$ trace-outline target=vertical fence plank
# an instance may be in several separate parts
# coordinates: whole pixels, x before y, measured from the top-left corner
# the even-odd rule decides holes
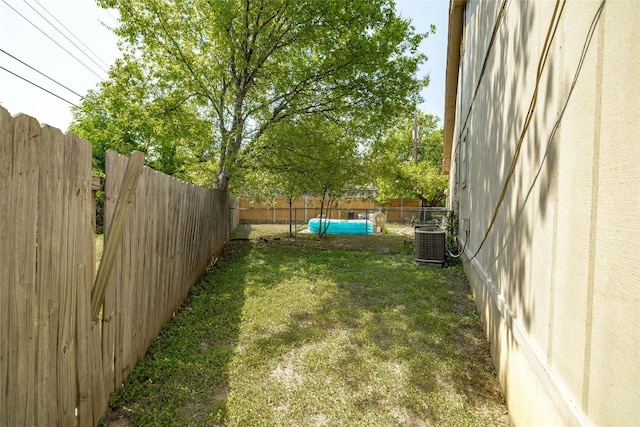
[[[127,166],[114,212],[112,222],[110,225],[110,236],[104,247],[103,256],[98,270],[92,303],[92,313],[94,318],[97,318],[102,301],[104,297],[104,290],[107,284],[110,271],[115,260],[122,235],[122,232],[125,227],[131,204],[134,197],[138,181],[144,165],[144,155],[139,152],[133,152]]]
[[[167,254],[169,261],[167,265],[167,274],[168,280],[166,284],[166,293],[164,297],[166,302],[164,307],[165,315],[165,322],[171,318],[171,315],[175,310],[173,301],[175,298],[172,285],[175,283],[176,277],[175,273],[177,260],[178,246],[177,238],[176,234],[172,228],[169,228],[167,237],[168,241]],[[171,181],[171,191],[170,195],[171,211],[171,219],[175,221],[176,229],[182,229],[182,212],[179,200],[176,196],[176,187],[173,181]]]
[[[117,314],[118,308],[117,301],[118,289],[117,287],[118,281],[112,271],[105,293],[103,308],[102,341],[102,354],[103,372],[105,387],[105,393],[109,394],[116,388],[115,379],[115,343],[117,324]],[[124,174],[123,161],[113,152],[110,151],[106,153],[105,160],[107,173],[105,181],[105,190],[104,245],[106,246],[110,234],[112,219],[114,214],[117,198]]]
[[[12,283],[10,279],[12,273],[8,262],[0,262],[0,386],[0,425],[9,425],[8,395],[6,386],[8,382],[9,375],[8,368],[10,341],[9,314],[9,291]],[[5,195],[11,194],[11,190],[13,170],[13,156],[12,151],[13,131],[12,120],[7,110],[0,106],[0,196],[4,199]],[[0,205],[0,260],[8,260],[13,250],[13,238],[12,230],[15,219],[14,210],[10,200],[4,201]]]
[[[22,115],[13,118],[13,137],[11,175],[11,183],[8,201],[10,208],[9,222],[10,226],[9,237],[11,251],[3,262],[7,263],[9,270],[8,280],[9,288],[8,296],[9,336],[8,380],[6,384],[9,414],[8,425],[32,425],[34,421],[35,376],[36,340],[35,319],[37,308],[36,282],[35,277],[37,234],[38,149],[39,125],[35,119]]]
[[[164,201],[166,199],[162,193],[162,188],[157,185],[158,177],[158,173],[154,172],[151,177],[154,191],[152,194],[152,208],[155,213],[153,216],[152,233],[153,237],[152,250],[152,257],[157,261],[151,265],[151,274],[150,279],[152,284],[151,288],[153,291],[149,293],[148,298],[149,310],[155,314],[158,310],[159,304],[157,296],[161,287],[161,279],[160,268],[163,263],[161,246],[163,226],[162,218],[165,216]],[[145,348],[148,348],[151,340],[155,335],[158,315],[148,317],[148,326],[145,339]]]
[[[116,378],[116,384],[119,385],[125,381],[130,357],[129,350],[132,337],[131,332],[133,301],[133,293],[135,284],[132,276],[134,249],[133,233],[135,230],[131,221],[134,216],[129,216],[123,229],[123,236],[119,250],[120,262],[120,270],[119,272],[120,282],[118,286],[119,290],[119,297],[118,328],[116,338],[116,356],[115,360]],[[131,207],[135,208],[135,200]]]
[[[138,359],[138,353],[142,336],[141,331],[144,320],[144,305],[142,298],[146,290],[147,284],[144,280],[145,264],[145,247],[146,231],[145,222],[147,211],[146,189],[149,179],[148,180],[149,169],[145,168],[142,173],[136,196],[136,201],[140,203],[140,208],[135,210],[133,219],[135,230],[134,252],[132,254],[134,264],[132,278],[134,297],[134,306],[132,309],[132,338],[130,354],[131,362],[130,367],[132,368]]]
[[[190,270],[190,255],[191,251],[190,244],[192,236],[193,220],[191,208],[197,203],[197,197],[191,186],[188,186],[185,192],[187,196],[182,198],[184,213],[185,211],[185,225],[183,231],[179,234],[181,238],[181,245],[182,249],[180,267],[180,273],[177,284],[178,295],[176,311],[182,303],[185,297],[185,284],[191,279]]]
[[[158,289],[157,304],[159,315],[157,319],[156,330],[160,330],[163,323],[167,321],[167,311],[169,311],[167,295],[169,291],[169,284],[171,279],[169,272],[171,261],[171,250],[172,240],[170,239],[169,226],[172,222],[175,214],[173,196],[173,186],[171,180],[164,187],[164,214],[162,218],[161,233],[161,243],[160,285]]]
[[[38,323],[39,328],[37,358],[36,425],[46,425],[58,419],[57,402],[50,396],[55,396],[58,390],[55,352],[50,351],[56,348],[60,312],[59,307],[59,290],[62,285],[60,265],[61,243],[66,237],[62,235],[63,187],[64,155],[64,136],[59,130],[48,126],[41,128],[38,203],[38,238],[37,257],[38,261],[37,290],[39,296]]]
[[[180,214],[179,228],[175,229],[173,233],[176,240],[176,250],[174,260],[174,266],[172,286],[172,312],[174,313],[178,310],[181,303],[181,285],[185,270],[184,266],[185,258],[185,240],[188,221],[187,200],[185,200],[189,197],[188,188],[180,188],[180,191],[176,193],[177,204],[179,204]],[[187,193],[186,198],[182,193]]]
[[[65,238],[61,247],[60,263],[61,269],[61,284],[59,296],[60,317],[57,340],[57,361],[58,405],[60,425],[73,425],[76,421],[77,375],[76,327],[77,289],[75,281],[76,267],[74,257],[74,250],[75,242],[69,238]],[[63,213],[62,227],[63,236],[73,236],[75,218],[71,217],[75,213],[74,196],[78,190],[74,182],[75,167],[76,157],[71,147],[64,143]]]
[[[199,191],[199,201],[196,212],[191,213],[195,219],[191,256],[193,268],[192,278],[194,283],[203,274],[206,267],[205,265],[207,262],[202,255],[208,248],[208,239],[205,234],[207,229],[206,218],[203,214],[207,199],[207,192],[203,191]],[[188,293],[190,285],[187,286],[187,293]]]
[[[140,312],[141,318],[139,322],[138,337],[136,349],[136,360],[140,360],[145,354],[149,344],[148,329],[149,319],[153,312],[149,306],[149,295],[153,293],[153,279],[153,266],[155,262],[153,254],[153,246],[155,230],[155,224],[154,217],[158,214],[153,210],[154,204],[153,195],[156,190],[154,177],[157,173],[151,169],[147,169],[144,191],[144,210],[141,220],[142,230],[144,241],[141,250],[140,262],[145,266],[140,270],[139,281],[144,284],[143,291],[140,295],[140,304],[141,308]]]
[[[160,210],[160,197],[155,196],[160,189],[156,186],[158,173],[154,171],[150,174],[149,181],[148,198],[150,205],[150,214],[148,218],[148,229],[147,252],[150,256],[148,261],[155,260],[155,262],[148,262],[147,275],[149,281],[148,292],[146,293],[145,324],[144,338],[141,349],[138,351],[141,358],[150,344],[152,338],[155,337],[154,330],[154,325],[152,313],[155,313],[154,300],[154,295],[157,291],[158,275],[158,268],[156,267],[159,263],[158,256],[158,244],[159,222],[158,217],[162,214]]]
[[[152,320],[155,309],[153,305],[153,295],[156,291],[157,277],[157,270],[155,266],[158,263],[156,250],[157,246],[158,221],[157,218],[159,214],[157,206],[158,192],[156,176],[159,174],[155,171],[151,170],[149,177],[149,184],[147,190],[147,198],[149,205],[149,214],[146,221],[147,240],[146,241],[146,255],[145,262],[147,266],[144,279],[148,281],[147,290],[145,294],[145,315],[144,334],[141,347],[138,352],[138,357],[143,357],[150,344],[151,339],[157,335],[151,335],[152,331]]]
[[[129,320],[126,326],[128,337],[126,338],[125,367],[123,374],[125,381],[138,359],[138,349],[141,338],[141,331],[144,320],[144,305],[142,299],[147,286],[144,280],[145,260],[145,250],[144,246],[146,237],[145,226],[145,221],[148,207],[146,197],[146,190],[149,179],[149,168],[143,168],[137,189],[133,208],[129,218],[131,250],[131,263],[128,275],[130,293]]]
[[[73,273],[71,279],[76,292],[76,317],[77,373],[78,395],[77,408],[79,424],[83,426],[92,426],[101,414],[94,413],[94,409],[99,411],[102,406],[94,401],[104,401],[103,384],[101,378],[101,353],[99,349],[99,324],[91,319],[91,291],[95,275],[95,238],[93,226],[94,207],[91,192],[91,145],[72,134],[66,134],[66,146],[73,154],[71,158],[74,165],[69,171],[70,187],[73,191],[70,201],[69,220],[73,222],[69,225],[70,237],[73,242]]]
[[[91,351],[88,356],[91,362],[89,367],[90,371],[92,391],[91,402],[93,409],[93,420],[92,425],[97,425],[100,418],[104,413],[108,405],[109,395],[103,375],[103,358],[101,343],[102,337],[100,321],[94,321],[90,315],[91,313],[90,294],[95,278],[95,267],[91,272],[92,278],[86,283],[87,288],[85,300],[86,302],[86,320],[90,326],[87,342]],[[94,241],[93,252],[95,255],[95,243]]]
[[[143,178],[141,184],[141,193],[139,196],[143,201],[144,208],[139,217],[139,226],[142,237],[137,262],[139,266],[136,280],[139,284],[138,305],[137,311],[138,315],[136,329],[136,336],[134,354],[136,361],[143,357],[146,349],[146,332],[148,315],[147,306],[148,301],[147,297],[151,290],[151,276],[150,266],[152,265],[150,245],[152,238],[151,234],[153,233],[152,222],[153,212],[150,211],[151,206],[151,198],[150,194],[153,174],[151,169],[146,168],[143,174]]]

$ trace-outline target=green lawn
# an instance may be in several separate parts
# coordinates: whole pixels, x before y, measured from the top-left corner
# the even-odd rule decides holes
[[[193,290],[184,307],[153,344],[146,358],[134,369],[124,387],[113,395],[104,425],[299,426],[309,425],[360,426],[485,426],[510,425],[489,356],[489,351],[460,266],[443,269],[413,264],[411,252],[403,247],[403,236],[381,240],[388,245],[372,244],[367,251],[349,249],[341,238],[319,242],[310,236],[296,242],[281,235],[278,240],[233,241],[208,275]]]

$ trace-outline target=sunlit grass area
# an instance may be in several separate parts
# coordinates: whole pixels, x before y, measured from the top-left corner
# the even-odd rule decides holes
[[[401,250],[351,250],[341,238],[297,242],[274,232],[250,235],[250,240],[235,241],[192,292],[183,309],[155,341],[146,357],[133,371],[125,386],[111,397],[111,408],[103,424],[134,425],[169,425],[292,426],[313,425],[346,426],[352,425],[381,426],[415,425],[482,426],[510,425],[477,315],[461,267],[442,269],[413,264],[411,254]],[[401,249],[407,236],[398,236],[398,244]]]

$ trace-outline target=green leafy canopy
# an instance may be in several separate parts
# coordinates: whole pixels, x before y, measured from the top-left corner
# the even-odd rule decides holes
[[[75,118],[79,128],[108,129],[120,138],[144,145],[160,159],[165,159],[162,149],[175,150],[176,165],[168,169],[181,170],[181,164],[205,163],[218,169],[214,180],[219,188],[228,189],[231,176],[242,176],[248,166],[241,160],[274,124],[316,115],[357,124],[371,136],[379,134],[393,118],[412,109],[420,99],[419,90],[427,84],[427,78],[417,78],[418,66],[427,59],[417,48],[427,34],[416,34],[410,22],[398,16],[392,0],[98,0],[102,7],[116,8],[120,14],[120,26],[114,30],[119,37],[124,56],[111,70],[111,77],[94,99],[103,111],[93,111],[90,103],[85,101]],[[99,120],[117,122],[105,124]]]
[[[416,117],[418,131],[417,149],[414,156],[413,127],[414,121],[413,117],[407,116],[373,145],[368,161],[368,167],[376,178],[376,182],[378,186],[378,200],[384,202],[391,198],[418,198],[428,207],[443,206],[448,181],[447,176],[441,174],[441,165],[443,137],[443,131],[438,126],[438,117],[419,112]]]

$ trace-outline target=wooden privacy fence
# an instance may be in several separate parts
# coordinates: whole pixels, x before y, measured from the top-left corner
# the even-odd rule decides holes
[[[225,192],[205,189],[184,182],[144,167],[118,251],[118,256],[106,287],[104,306],[103,347],[103,358],[114,359],[114,364],[104,369],[112,370],[115,386],[121,384],[133,366],[144,354],[150,342],[179,307],[195,282],[204,274],[214,255],[222,249],[230,232],[228,197]],[[120,194],[128,158],[110,151],[106,157],[105,247],[103,258],[107,253],[116,205],[116,194]]]
[[[105,240],[104,260],[110,252],[112,269],[100,265],[101,274],[96,282],[94,221],[95,211],[92,195],[91,145],[72,134],[63,134],[57,129],[40,125],[35,119],[22,115],[13,118],[0,106],[0,426],[94,425],[106,409],[110,393],[124,381],[133,366],[145,353],[151,341],[179,306],[196,280],[203,274],[215,254],[223,248],[230,230],[229,201],[226,193],[198,188],[144,167],[137,168],[137,186],[123,179],[129,159],[112,152],[107,153]],[[130,203],[118,203],[120,191],[131,191]],[[91,310],[92,292],[98,320],[94,321]],[[103,280],[104,299],[97,287]]]
[[[379,204],[370,199],[350,198],[341,198],[336,201],[336,206],[331,209],[331,217],[347,219],[349,212],[359,213],[380,211],[385,213],[388,222],[407,222],[418,217],[420,210],[420,201],[413,199],[393,199],[385,204]],[[239,223],[286,223],[290,222],[289,201],[283,197],[276,197],[271,204],[265,203],[255,203],[252,199],[242,198],[238,199]],[[310,196],[302,196],[293,200],[292,207],[295,211],[297,222],[305,222],[316,217],[320,212],[321,198]],[[326,210],[323,214],[327,214]]]

